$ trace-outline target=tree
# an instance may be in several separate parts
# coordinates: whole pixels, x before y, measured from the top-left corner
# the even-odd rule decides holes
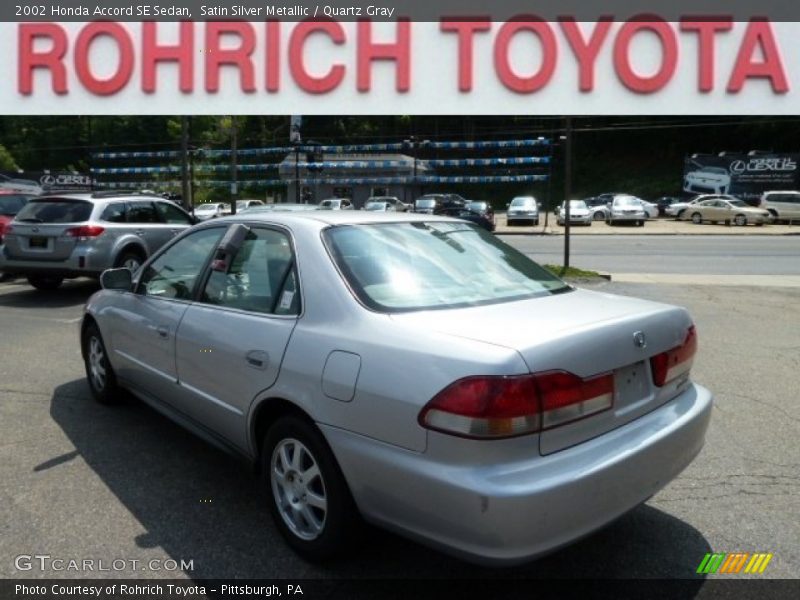
[[[18,171],[19,167],[14,159],[12,155],[9,151],[4,145],[0,144],[0,171]]]

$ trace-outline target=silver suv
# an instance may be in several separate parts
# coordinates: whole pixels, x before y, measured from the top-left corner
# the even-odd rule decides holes
[[[32,286],[44,290],[57,289],[64,279],[84,276],[97,277],[106,269],[114,267],[126,267],[134,271],[153,253],[176,235],[192,225],[194,221],[190,215],[173,203],[156,196],[102,192],[46,196],[33,199],[19,212],[4,233],[3,244],[0,248],[0,270],[10,274],[25,275]]]

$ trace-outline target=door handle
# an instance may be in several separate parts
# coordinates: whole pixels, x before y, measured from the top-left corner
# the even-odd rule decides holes
[[[169,337],[169,328],[165,326],[160,326],[157,329],[158,336],[165,339]]]
[[[253,350],[253,351],[248,352],[245,358],[249,366],[261,370],[267,369],[269,358],[267,352]]]
[[[142,229],[137,229],[136,231],[135,229],[135,234],[139,236],[141,236],[145,234],[145,231]]]

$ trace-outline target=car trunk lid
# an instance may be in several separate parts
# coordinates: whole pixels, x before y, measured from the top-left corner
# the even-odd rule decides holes
[[[393,318],[408,325],[515,349],[522,356],[531,373],[566,371],[583,378],[612,372],[614,379],[614,400],[610,410],[545,431],[539,437],[541,454],[548,454],[592,438],[625,424],[649,412],[673,397],[686,383],[686,378],[659,388],[654,385],[649,363],[650,357],[680,345],[692,321],[684,309],[646,301],[577,289],[570,293],[481,307],[394,315]]]

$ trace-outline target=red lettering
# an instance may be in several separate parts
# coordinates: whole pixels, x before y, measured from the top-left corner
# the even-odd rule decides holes
[[[618,78],[627,87],[634,92],[646,94],[661,90],[672,78],[676,70],[678,59],[678,47],[675,33],[669,24],[658,17],[651,15],[643,15],[628,21],[621,28],[615,42],[614,51],[614,62]],[[632,39],[642,31],[650,32],[656,35],[661,43],[662,51],[662,60],[659,69],[653,74],[648,76],[639,74],[633,70],[630,60],[630,47]]]
[[[731,17],[710,17],[702,19],[681,20],[681,30],[685,32],[696,33],[698,37],[698,90],[704,93],[710,92],[714,89],[715,69],[715,37],[718,32],[726,32],[731,30],[733,26]]]
[[[368,20],[359,20],[357,27],[357,88],[359,92],[368,92],[371,88],[371,62],[377,60],[391,60],[397,63],[395,83],[397,92],[408,92],[410,85],[410,34],[411,28],[409,19],[398,19],[397,24],[397,41],[393,43],[376,43],[372,41],[372,23]]]
[[[600,50],[611,28],[613,17],[605,16],[599,18],[597,24],[593,30],[588,41],[584,37],[574,17],[564,17],[559,19],[562,30],[578,62],[579,68],[579,88],[581,92],[589,92],[594,89],[595,69],[596,60]]]
[[[236,67],[240,74],[240,84],[242,91],[249,93],[256,92],[254,69],[251,57],[256,45],[255,33],[252,25],[248,22],[230,22],[210,22],[206,23],[205,72],[205,87],[207,92],[215,93],[219,90],[220,70],[223,65]],[[235,47],[222,47],[222,41],[223,37],[232,35],[239,38],[239,44]]]
[[[266,74],[265,78],[267,91],[274,94],[280,90],[280,22],[276,20],[268,20],[266,24]]]
[[[557,47],[555,37],[548,23],[536,16],[526,15],[505,23],[500,29],[495,42],[494,55],[495,69],[501,82],[509,89],[517,93],[531,93],[539,90],[549,82],[555,70],[557,61]],[[542,64],[537,72],[529,76],[520,76],[511,68],[509,52],[510,45],[515,35],[520,32],[528,32],[534,34],[540,41],[542,48]]]
[[[482,19],[478,20],[466,21],[456,20],[452,21],[443,19],[440,25],[441,32],[455,32],[458,37],[458,72],[459,90],[462,92],[471,92],[473,85],[473,40],[475,32],[484,32],[489,31],[491,27],[491,23],[489,19]]]
[[[162,62],[177,62],[179,66],[179,87],[182,93],[189,93],[193,92],[194,70],[194,26],[192,22],[185,21],[180,23],[179,38],[177,45],[159,45],[157,41],[157,30],[158,24],[154,22],[143,22],[142,27],[142,89],[147,93],[155,93],[157,86],[157,63]]]
[[[744,35],[730,80],[727,89],[728,93],[737,93],[741,91],[746,79],[753,78],[762,78],[769,79],[773,92],[782,94],[789,91],[789,86],[778,46],[773,33],[771,25],[768,21],[760,19],[753,19],[749,23]],[[753,55],[758,47],[764,60],[756,62]]]
[[[330,92],[339,86],[345,74],[345,67],[339,63],[334,63],[326,75],[320,76],[310,74],[306,69],[303,52],[306,41],[310,36],[316,33],[324,33],[337,45],[345,44],[346,38],[345,31],[338,22],[327,20],[307,20],[297,24],[290,37],[289,44],[289,65],[292,76],[301,89],[309,93],[320,94]]]
[[[68,94],[66,70],[63,60],[68,48],[67,33],[61,25],[46,23],[28,23],[19,25],[18,50],[18,89],[21,94],[29,95],[33,93],[33,74],[35,69],[48,69],[51,74],[51,83],[53,92],[57,94]],[[36,40],[43,38],[50,40],[51,45],[48,50],[39,52],[35,51]]]
[[[115,22],[93,22],[83,28],[77,38],[75,45],[74,56],[76,73],[83,86],[92,93],[98,95],[111,95],[117,93],[126,86],[130,79],[133,71],[135,54],[132,40],[126,28]],[[119,60],[116,71],[109,78],[103,79],[96,77],[92,71],[90,63],[90,49],[95,40],[104,36],[112,38],[118,47],[119,55]]]

